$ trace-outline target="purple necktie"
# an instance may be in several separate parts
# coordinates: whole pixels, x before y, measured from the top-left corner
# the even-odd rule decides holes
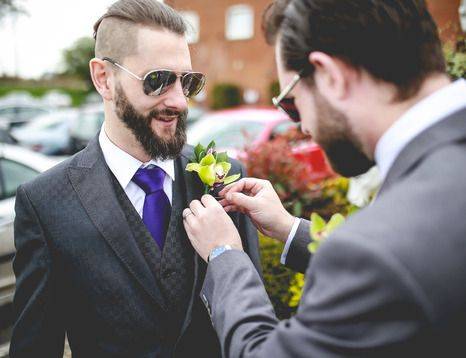
[[[139,168],[131,180],[135,183],[144,191],[146,195],[143,208],[143,222],[160,248],[163,249],[171,211],[171,206],[168,198],[163,189],[163,185],[165,176],[165,172],[160,168],[156,166],[149,166],[146,168]]]

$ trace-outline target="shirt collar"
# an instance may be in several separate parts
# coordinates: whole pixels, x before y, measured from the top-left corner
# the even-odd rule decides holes
[[[460,79],[439,90],[417,103],[401,116],[383,135],[379,140],[376,146],[375,153],[375,160],[380,171],[381,180],[385,178],[397,157],[410,141],[422,132],[436,123],[446,118],[455,112],[466,107],[466,80]]]
[[[123,189],[125,189],[138,169],[142,166],[144,168],[152,164],[157,166],[164,170],[167,175],[174,181],[175,179],[174,161],[173,159],[162,161],[153,159],[145,163],[135,158],[114,144],[108,137],[105,131],[105,122],[102,126],[99,136],[99,142],[106,162],[109,168],[115,176]]]

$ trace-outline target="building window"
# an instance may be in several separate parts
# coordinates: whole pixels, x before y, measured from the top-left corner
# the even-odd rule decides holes
[[[188,43],[196,43],[199,41],[200,27],[200,19],[198,14],[194,11],[181,11],[180,13],[184,19],[187,24],[187,31],[186,35]]]
[[[254,35],[254,12],[251,6],[245,5],[235,5],[228,8],[226,14],[226,26],[225,33],[226,39],[231,40],[244,40],[251,39]]]

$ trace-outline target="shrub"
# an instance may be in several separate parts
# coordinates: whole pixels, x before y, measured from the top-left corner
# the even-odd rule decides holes
[[[302,141],[305,137],[299,130],[293,129],[288,132],[258,146],[246,150],[247,156],[245,164],[248,175],[254,177],[269,180],[279,196],[285,208],[295,216],[309,218],[312,212],[317,212],[327,220],[335,212],[347,213],[352,207],[346,199],[346,194],[348,190],[348,179],[340,177],[335,177],[316,183],[310,180],[310,174],[307,166],[292,155],[292,143]]]
[[[270,101],[271,103],[271,99],[278,96],[280,93],[280,86],[278,81],[273,81],[269,86],[269,93]]]
[[[254,148],[247,149],[247,158],[244,163],[246,167],[248,175],[255,177],[269,180],[273,185],[286,209],[295,216],[309,218],[312,212],[316,212],[327,220],[336,212],[347,214],[352,211],[352,205],[345,199],[348,188],[348,179],[340,177],[333,177],[317,183],[310,181],[307,167],[296,159],[292,154],[291,148],[293,142],[303,140],[303,134],[298,131],[291,131]],[[283,244],[273,239],[260,236],[260,247],[264,276],[265,286],[279,319],[289,318],[296,310],[305,276],[296,273],[280,264],[280,257],[283,250]]]
[[[259,233],[259,240],[261,260],[263,271],[265,287],[270,298],[276,314],[279,319],[289,318],[295,311],[295,306],[290,306],[289,303],[292,297],[292,293],[288,290],[296,274],[295,272],[280,264],[280,259],[283,249],[283,244],[273,239],[264,236]]]
[[[466,38],[459,38],[454,46],[450,45],[444,45],[444,51],[447,67],[448,72],[453,79],[466,78]]]
[[[212,109],[216,110],[221,109],[233,107],[240,105],[242,103],[241,96],[241,90],[239,86],[232,84],[216,84],[213,89],[212,93],[213,101],[212,105]]]

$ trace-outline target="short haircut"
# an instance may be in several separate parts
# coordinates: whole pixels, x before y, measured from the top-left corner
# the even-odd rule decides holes
[[[186,25],[181,15],[172,8],[156,0],[119,0],[112,4],[107,11],[94,25],[95,52],[97,58],[109,57],[119,62],[123,62],[126,57],[136,52],[137,46],[137,31],[141,26],[145,26],[160,29],[165,29],[179,35],[184,35],[186,32]]]
[[[437,28],[423,0],[278,0],[274,4],[275,8],[267,11],[263,26],[267,39],[273,41],[279,33],[281,56],[286,69],[304,73],[310,76],[314,73],[314,67],[309,63],[308,56],[312,51],[320,51],[340,59],[353,67],[367,71],[373,78],[393,84],[397,87],[397,100],[405,100],[417,94],[426,76],[436,73],[445,73],[445,62]]]

